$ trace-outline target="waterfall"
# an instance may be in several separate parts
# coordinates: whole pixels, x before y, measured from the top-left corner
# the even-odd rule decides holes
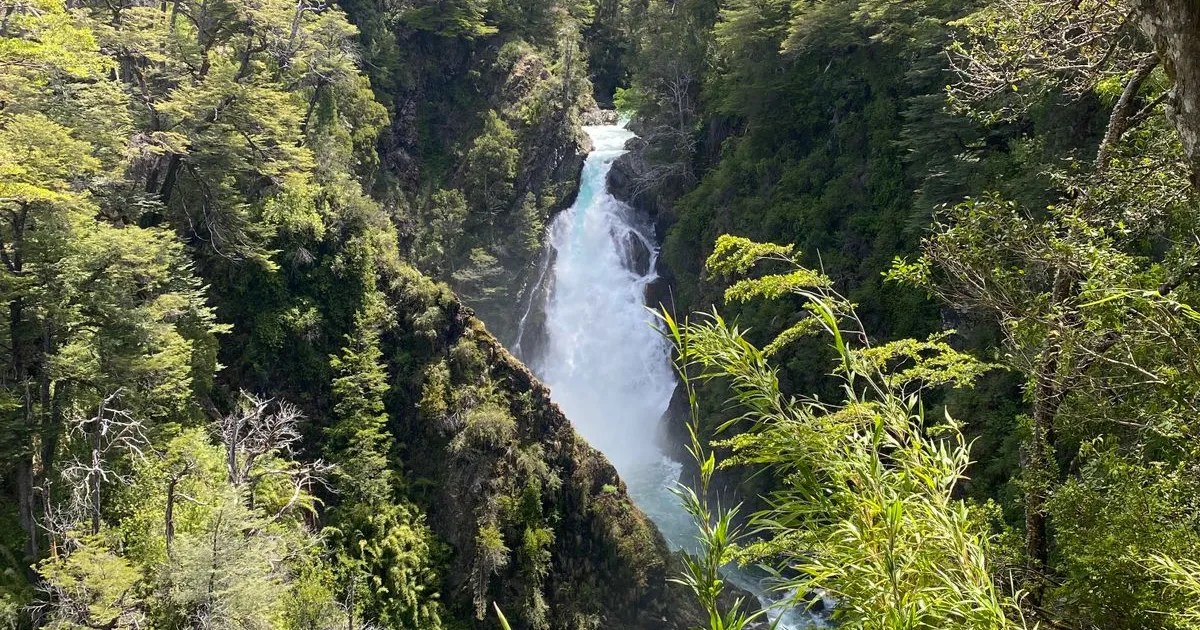
[[[632,498],[655,523],[673,548],[694,548],[695,527],[670,490],[677,481],[682,466],[665,455],[662,448],[662,420],[677,384],[668,340],[654,327],[653,315],[645,307],[646,288],[657,279],[655,272],[658,249],[650,222],[607,191],[607,176],[614,160],[624,152],[623,146],[634,134],[619,126],[584,127],[595,145],[584,164],[578,196],[570,208],[556,216],[549,228],[549,245],[521,318],[514,350],[550,388],[552,397],[583,436],[610,459],[628,485]],[[764,588],[747,572],[730,567],[726,578],[759,596],[765,606]],[[818,620],[802,611],[784,611],[780,629],[796,629],[820,625]],[[540,343],[523,346],[526,337],[535,334],[525,329],[531,313],[540,310],[544,313]]]
[[[655,247],[650,225],[637,221],[631,208],[608,193],[605,183],[611,165],[632,133],[615,126],[587,128],[596,146],[584,165],[579,194],[573,206],[556,217],[550,226],[549,241],[554,251],[551,290],[545,308],[543,355],[534,361],[534,368],[577,429],[594,446],[605,453],[623,475],[630,474],[635,466],[661,458],[657,444],[659,425],[675,387],[668,342],[650,324],[644,301],[645,288],[654,280]]]

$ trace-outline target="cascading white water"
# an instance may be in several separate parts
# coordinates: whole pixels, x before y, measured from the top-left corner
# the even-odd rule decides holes
[[[525,323],[531,311],[543,307],[545,339],[538,357],[521,356],[551,389],[551,394],[581,434],[611,460],[629,487],[633,499],[658,526],[674,549],[694,547],[695,528],[671,492],[682,466],[665,455],[660,447],[661,423],[678,381],[670,364],[670,344],[653,325],[653,317],[645,307],[646,287],[655,280],[656,247],[650,223],[607,191],[607,174],[632,133],[619,126],[585,127],[595,146],[582,171],[579,195],[571,208],[556,216],[549,229],[550,248],[539,274],[548,281],[549,294],[540,305],[533,299],[524,309],[515,349],[520,355]],[[785,611],[779,629],[807,628],[820,622],[802,611]],[[748,573],[732,568],[726,578],[763,598],[763,588]]]
[[[622,153],[623,145],[633,134],[617,126],[589,128],[595,147],[584,165],[579,193],[574,206],[556,217],[550,228],[550,243],[554,250],[552,291],[546,308],[544,353],[535,364],[535,369],[551,389],[552,395],[586,439],[609,457],[621,474],[630,474],[637,465],[662,458],[656,443],[659,420],[666,410],[675,386],[667,343],[650,324],[644,298],[646,286],[654,280],[654,259],[656,251],[649,226],[637,224],[630,208],[608,193],[605,182],[613,160]]]

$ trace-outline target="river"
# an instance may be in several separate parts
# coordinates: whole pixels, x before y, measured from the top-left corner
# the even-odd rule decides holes
[[[633,133],[620,126],[585,127],[595,146],[584,164],[578,196],[571,207],[556,216],[549,227],[548,250],[538,274],[544,290],[536,291],[524,311],[514,350],[550,388],[551,394],[581,434],[611,460],[627,484],[634,502],[655,522],[673,549],[693,549],[696,529],[672,492],[682,466],[663,453],[663,418],[677,384],[668,341],[657,330],[645,303],[646,288],[657,279],[655,270],[658,248],[650,221],[610,194],[607,188],[607,174]],[[822,626],[820,620],[802,611],[773,609],[770,617],[783,616],[778,627],[787,630]],[[746,572],[729,566],[726,578],[758,596],[764,605],[771,603],[762,586]],[[544,315],[541,333],[524,330],[531,314]],[[525,344],[536,350],[522,351],[525,334],[544,334],[539,344]]]

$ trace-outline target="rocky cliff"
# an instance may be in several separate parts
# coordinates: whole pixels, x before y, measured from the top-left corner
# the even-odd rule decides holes
[[[382,287],[393,313],[381,343],[391,380],[387,405],[407,495],[420,506],[430,527],[445,546],[440,597],[455,618],[484,629],[496,626],[490,603],[496,601],[516,628],[544,629],[609,628],[683,628],[699,624],[692,598],[667,582],[676,572],[662,536],[628,498],[624,485],[606,459],[578,437],[547,391],[496,339],[513,340],[519,304],[535,286],[547,220],[574,198],[589,143],[580,124],[597,120],[585,56],[574,36],[587,18],[552,4],[496,5],[486,13],[426,11],[417,6],[399,9],[379,0],[340,1],[360,30],[366,64],[376,96],[391,112],[390,126],[378,143],[380,168],[372,194],[393,210],[403,253],[415,266]]]
[[[669,582],[677,569],[661,535],[631,500],[610,462],[578,436],[546,390],[448,289],[413,273],[394,283],[387,292],[396,311],[396,323],[383,340],[394,382],[389,407],[394,431],[404,445],[402,463],[416,499],[425,508],[431,528],[449,547],[443,598],[460,619],[475,619],[477,627],[495,627],[488,608],[495,600],[517,628],[563,628],[681,629],[698,623],[696,604],[682,588]]]
[[[595,109],[586,56],[576,37],[589,17],[580,7],[543,3],[497,3],[485,12],[454,6],[398,8],[380,0],[341,0],[359,30],[375,96],[391,111],[391,125],[379,140],[380,169],[373,193],[392,207],[405,253],[423,272],[447,283],[488,321],[499,337],[510,342],[515,334],[514,304],[526,289],[540,252],[548,217],[571,203],[589,143],[580,126],[584,114]]]

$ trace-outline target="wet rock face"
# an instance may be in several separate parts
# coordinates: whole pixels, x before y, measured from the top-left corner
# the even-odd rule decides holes
[[[628,204],[640,213],[648,217],[653,224],[657,241],[661,242],[674,219],[670,212],[669,205],[662,200],[656,187],[645,175],[651,170],[644,157],[645,141],[635,136],[626,143],[626,153],[615,160],[609,173],[607,182],[609,190],[616,198]]]
[[[543,356],[547,339],[546,324],[546,308],[554,288],[554,276],[551,272],[558,253],[551,247],[543,245],[543,253],[535,273],[530,274],[526,285],[520,293],[520,315],[515,321],[515,334],[510,338],[500,337],[510,351],[520,360],[529,365],[536,366],[536,359]]]
[[[644,147],[644,141],[636,137],[628,141],[625,148],[629,151],[615,160],[608,176],[608,183],[609,191],[617,198],[652,217],[659,215],[657,206],[652,201],[648,188],[639,184],[639,175],[647,170],[641,151]]]
[[[627,231],[622,233],[613,235],[623,262],[624,266],[637,276],[646,276],[651,270],[651,263],[653,259],[653,244],[645,242],[639,235],[632,231]]]
[[[615,110],[607,109],[597,109],[586,110],[582,115],[582,123],[587,126],[606,125],[613,125],[618,123],[618,114]]]
[[[648,169],[640,151],[645,147],[644,140],[634,137],[625,145],[628,152],[615,160],[609,173],[607,182],[610,192],[618,199],[630,205],[635,211],[648,218],[652,224],[656,242],[661,243],[673,219],[658,198],[654,189],[646,184],[641,176]],[[671,288],[674,277],[661,256],[658,256],[655,268],[657,279],[646,287],[646,304],[652,307],[665,306],[671,307],[673,303]]]

